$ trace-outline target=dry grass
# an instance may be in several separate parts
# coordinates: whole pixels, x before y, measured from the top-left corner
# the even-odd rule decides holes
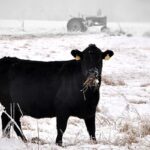
[[[30,122],[28,122],[26,118],[21,118],[21,125],[23,130],[29,130],[33,131],[34,130],[31,126]]]
[[[125,109],[121,115],[119,119],[118,117],[117,120],[113,120],[113,121],[105,116],[104,116],[99,113],[97,115],[97,126],[101,125],[102,126],[106,126],[108,127],[110,131],[110,135],[108,135],[104,133],[104,135],[102,138],[100,134],[99,142],[100,141],[104,144],[108,144],[118,146],[126,146],[124,145],[132,146],[133,143],[137,144],[143,139],[149,135],[150,135],[150,116],[141,116],[137,110],[134,105],[130,104],[132,103],[143,104],[147,103],[144,101],[134,101],[136,102],[129,101],[125,95],[119,94],[124,98],[127,103]],[[112,135],[114,129],[117,133],[113,134]],[[134,117],[131,116],[134,115]],[[115,138],[112,138],[113,137]]]
[[[139,85],[142,87],[146,87],[150,86],[150,83],[147,83]]]
[[[96,122],[97,126],[104,126],[108,125],[109,126],[113,124],[114,122],[114,120],[110,119],[112,118],[109,118],[106,116],[100,113],[97,113],[96,118]]]
[[[113,127],[111,123],[110,126],[107,122],[107,125],[109,125],[111,130],[115,130],[119,132],[116,134],[115,135],[114,139],[110,138],[105,138],[107,139],[102,142],[105,143],[111,143],[111,145],[122,146],[128,145],[130,146],[134,143],[138,144],[141,140],[149,135],[150,135],[150,116],[141,116],[137,110],[132,104],[128,103],[128,100],[126,96],[122,95],[127,103],[127,104],[124,111],[121,115],[122,116],[115,121],[114,120],[114,125]],[[138,101],[137,104],[143,103],[143,101]],[[134,114],[135,117],[131,117],[131,114]],[[105,124],[106,126],[106,123]]]
[[[146,104],[148,102],[140,100],[139,101],[131,100],[130,100],[129,103],[136,104]]]
[[[150,116],[146,117],[144,117],[139,120],[133,121],[135,120],[123,120],[117,125],[118,127],[119,132],[123,134],[124,134],[123,138],[115,139],[117,140],[113,143],[116,145],[121,145],[123,146],[127,144],[131,145],[133,143],[138,143],[139,141],[139,137],[140,139],[146,137],[148,135],[150,135]]]
[[[133,125],[131,121],[125,120],[124,119],[119,122],[119,124],[116,120],[116,129],[118,132],[118,134],[116,136],[114,141],[113,142],[114,145],[119,146],[131,145],[132,143],[136,143],[138,142],[137,137],[137,131],[135,127]]]
[[[150,135],[150,116],[146,116],[148,117],[143,117],[140,122],[139,125],[140,127],[141,137],[146,137],[144,136]]]
[[[122,119],[117,121],[116,122],[116,127],[121,135],[123,134],[124,135],[115,140],[114,145],[119,145],[123,146],[127,144],[128,145],[132,145],[134,143],[138,143],[139,141],[140,140],[148,135],[150,135],[150,116],[141,116],[137,110],[132,104],[128,103],[125,109],[125,111],[122,115],[127,117],[120,118]],[[133,119],[130,115],[130,113],[134,113],[136,117],[134,118]],[[128,101],[127,97],[125,95],[121,95],[124,97],[125,101]],[[138,104],[142,103],[143,105],[143,101],[137,101]]]
[[[120,79],[117,79],[115,80],[110,77],[106,76],[102,76],[102,82],[103,80],[104,84],[114,86],[122,86],[126,85],[124,81]]]

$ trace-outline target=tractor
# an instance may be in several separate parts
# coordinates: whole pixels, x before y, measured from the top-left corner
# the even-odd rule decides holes
[[[107,17],[105,16],[103,17],[99,16],[101,17],[97,16],[92,16],[94,17],[87,17],[83,18],[79,17],[80,18],[76,17],[72,18],[67,22],[67,30],[70,32],[83,32],[87,31],[88,27],[97,26],[102,26],[101,31],[105,31],[107,28]]]

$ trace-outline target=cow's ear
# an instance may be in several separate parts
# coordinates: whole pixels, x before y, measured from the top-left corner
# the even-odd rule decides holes
[[[78,50],[72,50],[71,53],[74,58],[78,61],[81,60],[83,55],[82,52],[81,52]]]
[[[114,54],[115,53],[111,50],[105,50],[107,51],[103,52],[102,57],[104,60],[109,60]]]

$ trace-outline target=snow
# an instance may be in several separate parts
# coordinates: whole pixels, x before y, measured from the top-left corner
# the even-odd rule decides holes
[[[115,54],[109,61],[104,61],[102,79],[102,83],[100,91],[101,95],[100,101],[98,106],[100,110],[96,116],[96,126],[97,144],[92,144],[89,139],[83,120],[74,117],[70,117],[66,131],[63,139],[65,148],[61,148],[55,145],[56,131],[56,118],[46,118],[37,120],[27,116],[21,118],[23,131],[29,141],[34,137],[37,137],[37,124],[39,128],[40,139],[45,143],[42,145],[34,144],[30,142],[26,144],[19,140],[12,129],[11,139],[4,138],[0,138],[0,150],[35,150],[39,148],[41,150],[56,149],[66,149],[71,150],[78,149],[89,150],[93,149],[104,150],[108,150],[112,149],[117,150],[128,150],[126,149],[146,150],[150,150],[150,72],[150,38],[145,36],[144,32],[150,32],[150,31],[146,23],[144,26],[140,25],[140,29],[136,28],[131,24],[119,24],[126,32],[131,33],[130,30],[133,29],[134,36],[129,37],[124,35],[120,36],[109,36],[108,34],[96,32],[97,28],[91,29],[87,32],[83,34],[81,33],[66,33],[65,25],[64,21],[62,26],[59,25],[55,26],[56,22],[51,25],[50,29],[46,29],[49,24],[38,24],[34,29],[33,27],[32,22],[25,22],[25,31],[20,31],[17,29],[9,30],[5,30],[0,26],[1,35],[0,36],[0,58],[7,56],[13,56],[25,59],[49,61],[54,60],[67,60],[72,59],[70,52],[73,49],[84,50],[90,43],[94,43],[103,50],[112,49]],[[113,24],[112,28],[114,31],[116,27]],[[40,32],[36,30],[40,28]],[[133,24],[135,25],[137,28],[137,24]]]

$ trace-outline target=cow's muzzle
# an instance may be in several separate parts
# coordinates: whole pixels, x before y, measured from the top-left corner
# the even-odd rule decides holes
[[[99,73],[97,68],[93,68],[89,70],[88,73],[88,74],[87,78],[83,84],[83,90],[85,91],[89,88],[94,88],[95,90],[99,88]]]
[[[98,80],[99,73],[97,68],[91,68],[88,72],[88,76],[85,82],[84,81],[84,86],[89,87],[93,87],[97,88],[99,85],[99,78]]]

